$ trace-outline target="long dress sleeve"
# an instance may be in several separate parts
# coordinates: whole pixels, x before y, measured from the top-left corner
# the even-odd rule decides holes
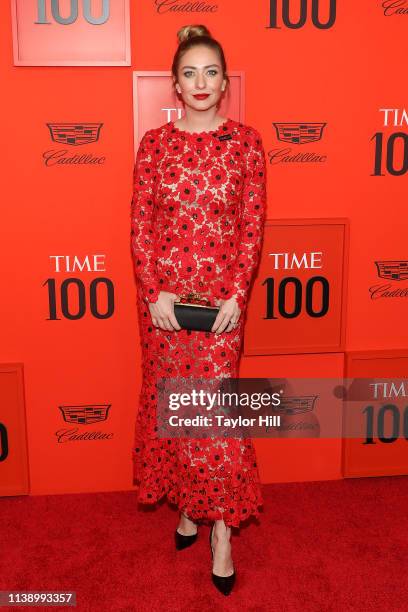
[[[136,277],[141,287],[143,298],[146,302],[156,302],[160,292],[155,263],[155,235],[154,231],[155,209],[155,190],[157,178],[154,150],[156,141],[151,130],[147,130],[141,140],[134,167],[133,180],[133,196],[131,206],[131,245]]]
[[[258,131],[253,128],[253,136],[246,157],[246,171],[244,175],[244,181],[242,197],[243,207],[238,245],[238,255],[234,264],[232,289],[230,294],[234,295],[241,311],[246,307],[252,275],[258,263],[262,244],[267,201],[266,190],[266,167],[265,154],[261,137]]]

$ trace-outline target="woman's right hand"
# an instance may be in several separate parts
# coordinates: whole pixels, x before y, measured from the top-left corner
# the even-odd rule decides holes
[[[165,291],[160,291],[157,301],[153,303],[148,304],[152,319],[152,322],[155,327],[159,327],[164,330],[173,331],[182,329],[178,323],[174,313],[174,308],[173,303],[179,299],[178,295],[174,293]]]

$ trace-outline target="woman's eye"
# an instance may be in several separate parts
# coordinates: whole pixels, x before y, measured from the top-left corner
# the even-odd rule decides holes
[[[219,73],[218,72],[216,69],[211,69],[207,72],[212,73],[213,73],[213,77],[214,76]],[[192,71],[190,70],[185,72],[184,71],[183,76],[187,77],[192,74]]]

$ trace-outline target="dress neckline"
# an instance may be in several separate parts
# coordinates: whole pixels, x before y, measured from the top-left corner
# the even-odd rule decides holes
[[[176,126],[173,121],[169,121],[168,124],[172,131],[188,136],[193,137],[201,136],[206,135],[216,134],[230,123],[230,118],[226,118],[226,120],[219,125],[216,129],[208,131],[192,132],[187,131],[181,129]]]

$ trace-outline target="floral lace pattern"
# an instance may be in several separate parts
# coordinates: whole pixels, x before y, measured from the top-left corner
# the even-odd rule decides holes
[[[165,495],[193,520],[224,520],[227,525],[236,526],[251,515],[258,516],[262,498],[255,454],[251,439],[226,438],[194,439],[179,438],[159,439],[156,432],[157,379],[161,377],[237,377],[245,313],[251,281],[259,260],[266,209],[266,172],[265,155],[260,134],[253,128],[228,118],[215,131],[194,133],[180,130],[171,122],[147,131],[141,140],[134,169],[134,186],[131,210],[131,243],[138,286],[138,310],[143,376],[132,457],[139,502],[154,503]],[[214,306],[216,298],[227,299],[234,295],[242,312],[237,327],[221,334],[184,330],[170,332],[153,326],[148,303],[156,301],[161,290],[177,293],[199,292]]]

